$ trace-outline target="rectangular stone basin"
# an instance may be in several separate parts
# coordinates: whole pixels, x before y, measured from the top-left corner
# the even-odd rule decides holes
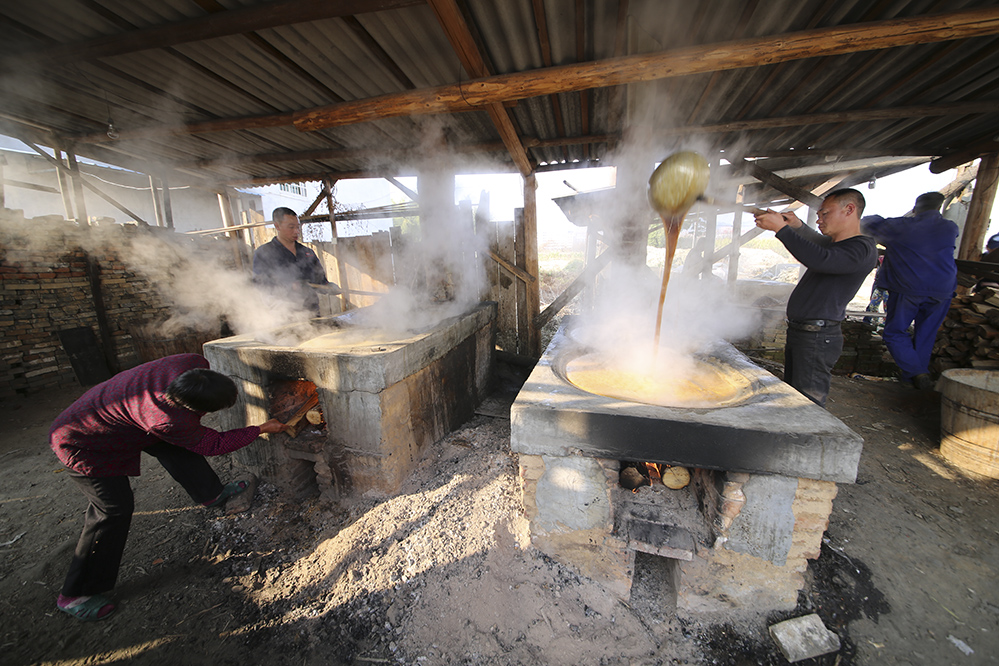
[[[623,460],[646,461],[735,472],[766,473],[836,482],[854,483],[864,440],[839,420],[757,365],[728,343],[719,342],[706,354],[712,363],[738,374],[748,389],[740,399],[712,408],[667,407],[616,399],[584,391],[566,379],[566,364],[587,351],[574,339],[571,327],[559,329],[511,408],[511,442],[513,451],[524,454],[560,456],[577,455]]]
[[[470,416],[488,389],[495,341],[496,304],[488,302],[419,330],[391,332],[369,325],[365,308],[267,332],[267,342],[245,334],[207,343],[203,348],[212,368],[235,379],[241,390],[238,404],[220,413],[225,430],[278,417],[275,393],[289,388],[317,395],[323,422],[292,438],[284,433],[263,437],[235,454],[237,463],[281,488],[300,495],[311,484],[324,494],[340,496],[348,492],[387,495],[397,491],[426,446],[437,441]]]

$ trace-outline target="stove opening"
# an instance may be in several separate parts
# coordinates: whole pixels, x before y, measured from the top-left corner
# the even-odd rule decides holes
[[[286,432],[271,436],[270,442],[283,448],[285,461],[281,471],[283,483],[297,499],[302,499],[322,493],[342,497],[346,490],[346,474],[342,456],[336,455],[336,449],[330,445],[327,425],[315,383],[300,379],[271,378],[268,387],[268,412],[270,417],[285,423],[289,427]]]

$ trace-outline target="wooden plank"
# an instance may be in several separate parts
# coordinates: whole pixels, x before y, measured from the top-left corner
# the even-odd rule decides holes
[[[535,282],[536,278],[520,268],[508,262],[495,252],[490,250],[487,255],[501,267],[525,283]]]
[[[523,252],[523,262],[521,266],[533,279],[525,283],[525,301],[527,328],[527,340],[526,351],[529,356],[541,357],[540,330],[535,323],[540,311],[540,282],[535,278],[539,273],[537,213],[536,193],[537,187],[536,178],[533,174],[526,177],[524,183]]]
[[[235,226],[232,211],[231,200],[225,188],[216,192],[218,200],[220,211],[224,226],[231,229]],[[239,231],[231,231],[228,235],[233,253],[236,266],[242,269],[244,265],[241,248],[240,249],[241,240],[239,237]]]
[[[515,295],[516,321],[516,353],[530,357],[528,345],[528,328],[533,325],[528,321],[527,294],[527,287],[525,283],[518,280],[514,282],[513,294]],[[526,252],[524,234],[524,209],[519,208],[514,211],[514,250],[515,264],[523,270],[526,260]]]
[[[0,186],[8,186],[55,194],[60,194],[60,189],[42,185],[0,177]],[[0,167],[0,174],[2,174],[2,167]]]
[[[751,162],[740,157],[730,156],[730,160],[733,164],[745,170],[754,177],[781,192],[790,196],[816,210],[821,207],[823,199],[817,196],[807,189],[800,187],[764,168],[755,162]]]
[[[932,161],[929,168],[932,173],[937,174],[942,173],[951,169],[973,161],[989,153],[999,152],[999,141],[992,140],[990,141],[984,141],[974,146],[960,150],[938,158]]]
[[[967,217],[961,237],[958,258],[964,260],[976,260],[980,257],[984,243],[984,237],[988,229],[990,213],[994,205],[997,189],[999,185],[999,153],[991,153],[983,158],[980,163]]]
[[[510,278],[497,267],[493,274],[495,282],[494,299],[498,304],[497,327],[500,336],[500,340],[509,343],[505,351],[516,352],[515,343],[517,336],[517,311],[516,288],[518,281]],[[515,224],[511,221],[496,221],[496,253],[502,257],[515,258]]]
[[[605,251],[598,257],[589,263],[586,267],[546,309],[539,313],[535,319],[535,326],[540,330],[586,287],[591,285],[596,277],[608,263],[611,256],[610,252]]]
[[[668,50],[653,54],[645,54],[475,79],[467,82],[349,101],[295,113],[294,125],[300,130],[307,131],[391,117],[449,113],[480,108],[486,105],[553,94],[704,73],[754,67],[807,58],[836,55],[999,34],[999,6],[957,12],[815,29]]]

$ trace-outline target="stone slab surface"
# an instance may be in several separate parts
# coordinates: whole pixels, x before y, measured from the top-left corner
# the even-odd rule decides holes
[[[566,380],[560,368],[583,351],[563,326],[556,335],[511,407],[511,445],[516,453],[563,456],[580,454],[614,459],[648,461],[732,471],[775,474],[839,482],[855,482],[863,441],[861,437],[826,411],[765,370],[757,366],[728,343],[719,343],[710,351],[711,357],[745,376],[752,385],[752,395],[741,403],[709,409],[666,407],[625,401],[582,391]]]
[[[818,615],[813,614],[784,621],[769,627],[769,633],[786,659],[792,663],[838,651],[840,647],[840,640],[836,634],[825,627]]]

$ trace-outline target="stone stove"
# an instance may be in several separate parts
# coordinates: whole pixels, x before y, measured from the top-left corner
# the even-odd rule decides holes
[[[818,556],[838,483],[854,483],[864,440],[840,421],[752,362],[730,345],[721,342],[706,354],[711,362],[737,374],[746,388],[738,399],[713,408],[664,407],[610,398],[581,390],[566,379],[566,364],[587,350],[574,340],[572,323],[558,331],[511,408],[511,446],[519,456],[525,510],[530,521],[533,543],[541,550],[603,584],[621,598],[629,597],[636,551],[669,557],[673,563],[677,608],[682,611],[718,611],[742,608],[786,610],[795,607],[807,561]],[[635,493],[620,486],[619,477],[624,461],[665,463],[690,468],[693,481],[680,492],[661,486],[644,486]]]
[[[332,499],[352,493],[385,496],[396,493],[426,447],[436,442],[470,416],[488,389],[495,341],[496,303],[483,303],[460,315],[449,317],[425,329],[393,334],[366,324],[365,308],[272,331],[258,337],[274,341],[265,342],[252,336],[236,336],[207,343],[203,348],[212,368],[235,379],[241,391],[237,405],[220,413],[223,430],[276,418],[285,421],[311,399],[315,406],[299,432],[265,436],[233,455],[237,464],[295,497],[319,493]]]

